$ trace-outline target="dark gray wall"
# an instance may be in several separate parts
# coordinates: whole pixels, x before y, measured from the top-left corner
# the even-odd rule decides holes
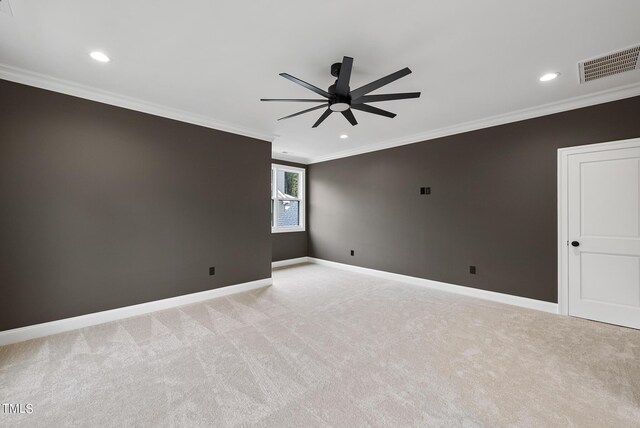
[[[7,82],[0,81],[0,284],[0,330],[8,329],[271,277],[271,234],[269,221],[270,143]],[[216,266],[216,276],[208,276],[209,266]]]
[[[309,227],[308,204],[308,198],[306,199],[305,212],[307,213],[306,224],[306,231],[300,232],[294,232],[276,233],[272,234],[272,260],[275,261],[285,260],[308,256],[308,233]],[[287,165],[305,169],[305,174],[306,178],[305,183],[305,195],[308,195],[309,181],[309,177],[307,165],[286,161],[276,159],[272,159],[272,163],[276,164]]]
[[[306,231],[302,232],[294,232],[276,233],[272,234],[272,261],[278,261],[292,259],[302,257],[306,257],[308,254],[308,235]]]
[[[620,101],[337,160],[309,165],[310,256],[360,266],[552,302],[557,302],[557,171],[557,148],[640,137],[640,97]],[[431,196],[420,196],[420,186],[431,186]],[[477,275],[469,275],[469,265],[477,265]],[[348,255],[351,249],[355,249],[355,257]]]

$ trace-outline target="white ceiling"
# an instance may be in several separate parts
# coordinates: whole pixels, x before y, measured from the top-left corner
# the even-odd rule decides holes
[[[100,2],[81,0],[10,0],[13,16],[0,12],[0,77],[270,140],[275,154],[285,151],[292,157],[311,162],[538,115],[640,94],[640,71],[632,71],[579,86],[576,62],[640,43],[640,0],[540,0],[536,1],[486,0],[373,2],[369,0],[306,2],[301,1],[193,0],[179,2],[162,0],[113,0]],[[328,67],[345,55],[355,57],[351,88],[355,88],[408,65],[414,73],[375,92],[422,91],[422,98],[374,104],[398,114],[394,120],[355,111],[359,124],[352,128],[340,114],[331,115],[319,128],[311,129],[321,110],[279,122],[275,119],[314,105],[298,103],[260,103],[259,97],[312,97],[316,95],[277,75],[285,71],[324,89],[334,82]],[[113,61],[102,65],[87,56],[92,50],[103,50]],[[549,70],[563,73],[554,81],[540,84],[538,77]],[[350,136],[345,141],[337,137],[344,132]]]

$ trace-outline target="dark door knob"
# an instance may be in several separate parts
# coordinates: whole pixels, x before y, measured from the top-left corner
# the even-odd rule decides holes
[[[581,244],[577,241],[572,241],[571,244],[573,247],[577,247]]]

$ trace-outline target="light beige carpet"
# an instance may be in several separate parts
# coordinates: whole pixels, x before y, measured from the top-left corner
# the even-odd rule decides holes
[[[3,414],[0,408],[0,426],[276,426],[280,427],[435,426],[625,427],[640,426],[640,331],[534,311],[411,286],[316,265],[304,265],[275,271],[273,287],[0,348],[0,402],[5,403],[31,403],[34,411],[29,415]]]

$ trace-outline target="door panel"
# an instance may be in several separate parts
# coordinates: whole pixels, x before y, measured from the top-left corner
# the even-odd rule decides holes
[[[638,185],[638,160],[634,159],[617,160],[581,163],[582,219],[582,235],[601,236],[615,236],[638,237],[639,226],[638,205],[639,198]]]
[[[581,252],[581,299],[595,301],[640,307],[640,287],[629,286],[640,282],[640,257],[589,253]]]
[[[568,231],[569,241],[577,241],[579,247],[569,246],[568,254],[569,272],[569,314],[576,316],[640,329],[640,147],[571,154],[568,158]]]

